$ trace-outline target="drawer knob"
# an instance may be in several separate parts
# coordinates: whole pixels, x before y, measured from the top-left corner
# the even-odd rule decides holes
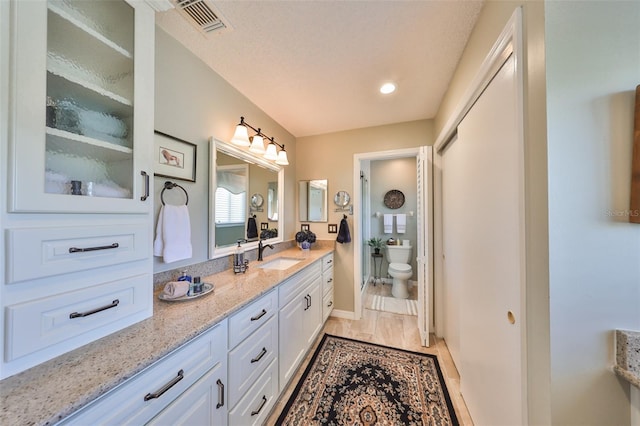
[[[254,363],[260,361],[260,360],[267,352],[267,351],[265,347],[263,347],[259,354],[255,357],[256,358],[251,359],[251,363]]]
[[[93,310],[80,313],[78,312],[74,312],[69,315],[69,318],[73,319],[74,318],[85,317],[102,311],[116,307],[119,303],[119,299],[116,299],[109,305],[104,306]]]
[[[257,410],[251,412],[251,416],[258,415],[266,403],[267,401],[267,399],[265,395],[263,395],[261,404]]]
[[[250,318],[252,322],[258,320],[266,314],[268,312],[264,309],[262,309],[261,313],[260,313],[257,315]]]
[[[184,372],[181,368],[176,377],[166,384],[160,389],[154,393],[149,393],[144,397],[144,401],[148,401],[152,399],[158,398],[184,378]]]
[[[120,247],[118,243],[112,243],[114,244],[104,246],[100,246],[84,248],[70,247],[69,249],[69,253],[86,252],[102,250],[113,249]]]

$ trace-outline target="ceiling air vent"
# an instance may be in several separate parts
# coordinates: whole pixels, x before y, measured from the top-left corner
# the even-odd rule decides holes
[[[206,35],[216,32],[220,32],[231,28],[221,18],[221,14],[216,10],[211,1],[205,0],[174,0],[177,10],[193,25]]]

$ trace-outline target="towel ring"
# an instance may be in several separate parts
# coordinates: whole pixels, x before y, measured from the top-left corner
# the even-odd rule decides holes
[[[161,199],[162,205],[166,205],[165,204],[163,197],[165,190],[170,189],[168,190],[178,187],[184,192],[186,198],[185,205],[188,205],[189,197],[187,191],[180,185],[176,183],[168,181],[167,180],[164,184],[164,188],[161,192]]]

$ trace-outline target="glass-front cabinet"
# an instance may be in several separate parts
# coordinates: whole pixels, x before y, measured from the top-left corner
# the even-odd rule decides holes
[[[16,212],[44,211],[57,212],[149,212],[149,177],[152,173],[153,103],[153,79],[144,77],[153,75],[154,11],[133,1],[48,0],[50,1],[14,1],[16,26],[12,75],[13,93],[12,173],[10,209]]]

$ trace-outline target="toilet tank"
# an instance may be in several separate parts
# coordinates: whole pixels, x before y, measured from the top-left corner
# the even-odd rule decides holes
[[[404,245],[387,245],[386,248],[387,261],[390,263],[396,263],[409,264],[411,259],[412,246]]]

